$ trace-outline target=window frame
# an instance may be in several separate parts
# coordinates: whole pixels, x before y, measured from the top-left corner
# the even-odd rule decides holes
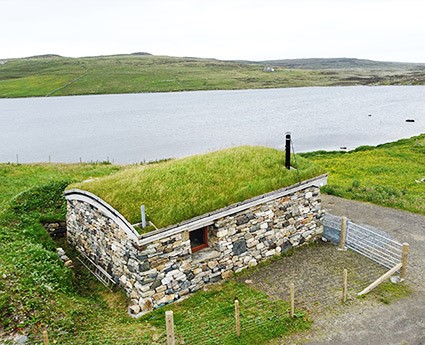
[[[208,231],[209,227],[207,226],[205,226],[205,227],[191,231],[189,233],[189,241],[190,239],[190,235],[192,232],[199,231],[199,230],[203,231],[203,236],[204,242],[201,244],[197,246],[193,247],[191,245],[191,249],[192,253],[196,252],[202,249],[209,247],[208,242]],[[191,244],[192,244],[192,243],[190,240]]]

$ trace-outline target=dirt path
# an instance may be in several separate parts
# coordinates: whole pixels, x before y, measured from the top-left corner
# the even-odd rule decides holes
[[[408,270],[408,284],[414,292],[409,297],[386,305],[372,298],[360,299],[355,297],[358,292],[387,270],[369,260],[351,251],[345,252],[338,252],[335,247],[329,244],[319,244],[294,251],[293,255],[284,259],[285,265],[279,260],[247,276],[242,276],[240,280],[251,280],[252,285],[275,298],[288,299],[288,284],[294,282],[296,289],[296,304],[302,309],[308,311],[314,321],[312,329],[307,333],[283,339],[275,344],[304,344],[319,345],[323,344],[378,345],[425,345],[425,217],[401,211],[324,195],[323,204],[330,214],[346,216],[356,223],[371,226],[385,231],[394,237],[398,242],[409,242],[411,249]],[[346,267],[349,272],[349,304],[344,306],[340,303],[342,271]]]

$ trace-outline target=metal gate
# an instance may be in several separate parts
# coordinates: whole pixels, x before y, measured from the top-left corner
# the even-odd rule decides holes
[[[403,245],[400,243],[392,239],[389,234],[377,229],[374,229],[359,225],[347,219],[346,234],[346,240],[345,245],[349,248],[367,257],[381,265],[387,268],[391,268],[401,262],[402,250]],[[325,214],[323,222],[324,228],[324,232],[323,236],[327,239],[335,243],[339,243],[340,235],[341,231],[342,217],[329,214]]]

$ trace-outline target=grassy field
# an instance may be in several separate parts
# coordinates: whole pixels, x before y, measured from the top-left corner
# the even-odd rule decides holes
[[[412,65],[396,64],[397,68],[382,64],[375,63],[372,70],[368,64],[361,64],[359,68],[329,69],[325,63],[313,65],[327,69],[287,68],[282,61],[258,63],[243,61],[223,61],[212,59],[186,58],[145,55],[117,55],[100,57],[68,58],[55,56],[18,59],[11,59],[0,65],[0,97],[58,96],[92,94],[108,94],[194,90],[239,89],[272,88],[309,86],[414,84],[422,86],[425,82],[425,71]],[[275,67],[275,72],[263,72],[264,67],[270,65]],[[295,66],[305,66],[298,62]],[[348,65],[356,67],[356,63]]]
[[[158,227],[165,227],[220,208],[317,176],[324,172],[304,159],[297,158],[298,170],[287,170],[284,166],[284,152],[274,149],[263,147],[246,147],[232,148],[202,155],[194,156],[146,166],[137,166],[107,177],[87,182],[72,185],[68,188],[76,188],[89,191],[99,196],[113,206],[132,223],[140,222],[140,205],[144,204],[150,220]]]
[[[318,164],[329,172],[328,185],[322,189],[326,193],[347,198],[370,202],[380,205],[397,208],[425,215],[425,182],[418,182],[425,177],[425,133],[419,136],[373,147],[360,147],[348,153],[340,152],[315,152],[303,154],[304,157]]]

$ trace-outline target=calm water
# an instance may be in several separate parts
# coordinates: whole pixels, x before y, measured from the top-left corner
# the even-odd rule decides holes
[[[109,160],[119,163],[128,163],[172,157],[179,157],[241,144],[261,145],[284,148],[284,132],[291,131],[294,141],[295,151],[334,150],[343,147],[354,148],[360,145],[373,145],[419,134],[425,132],[425,87],[415,86],[397,86],[393,87],[342,87],[223,91],[215,91],[60,97],[48,98],[0,99],[0,162],[15,162],[17,153],[20,162],[48,161],[50,155],[52,162],[78,162],[80,158],[84,161]],[[404,122],[406,118],[416,119],[415,123]]]

